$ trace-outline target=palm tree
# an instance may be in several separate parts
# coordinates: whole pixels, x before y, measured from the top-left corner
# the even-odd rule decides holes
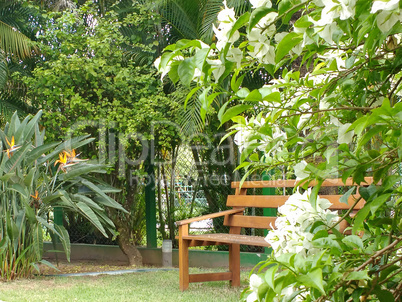
[[[34,43],[35,33],[32,29],[35,24],[36,20],[34,11],[19,0],[0,0],[0,112],[3,118],[11,115],[17,109],[20,113],[30,111],[29,106],[20,100],[15,92],[19,90],[14,88],[14,83],[8,82],[9,74],[13,72],[16,68],[22,71],[27,68],[31,59],[32,55],[36,50]]]

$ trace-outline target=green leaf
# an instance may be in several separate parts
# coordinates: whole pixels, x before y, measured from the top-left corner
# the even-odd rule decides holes
[[[263,7],[259,7],[252,11],[251,15],[249,20],[250,20],[249,24],[248,31],[249,32],[254,28],[257,23],[270,12],[274,10],[266,7],[267,6],[261,6]]]
[[[392,194],[390,193],[386,194],[384,194],[379,196],[375,199],[369,204],[368,205],[373,216],[379,207],[380,207],[390,198]]]
[[[31,164],[32,163],[45,154],[51,150],[53,150],[58,144],[59,146],[59,142],[53,142],[55,143],[45,144],[47,145],[42,145],[33,149],[28,153],[27,152],[26,158],[27,164]]]
[[[196,86],[198,87],[193,88],[187,96],[184,103],[184,109],[186,109],[187,105],[188,102],[195,93],[200,89],[201,89],[201,86]]]
[[[189,87],[191,82],[193,79],[195,71],[196,65],[194,61],[194,60],[193,56],[192,58],[187,58],[181,62],[178,68],[178,74],[181,80],[184,85]]]
[[[323,281],[322,272],[321,268],[314,268],[313,270],[305,275],[298,276],[296,277],[297,281],[301,283],[305,286],[308,287],[312,287],[318,289],[321,293],[321,294],[325,295],[325,290],[323,286]]]
[[[340,202],[347,204],[348,206],[349,204],[348,200],[350,196],[354,192],[356,188],[354,187],[350,188],[340,199],[339,198]]]
[[[98,187],[93,183],[87,180],[82,179],[81,182],[82,184],[90,189],[100,197],[102,198],[103,202],[104,205],[110,207],[115,208],[119,210],[125,212],[123,213],[128,213],[122,206],[113,199],[107,195]]]
[[[248,73],[244,73],[244,74],[237,78],[236,75],[233,75],[231,81],[231,87],[234,93],[236,93],[239,89],[239,88],[242,83],[244,78],[247,74]]]
[[[221,125],[223,124],[234,117],[247,110],[253,107],[254,106],[250,105],[240,104],[241,105],[237,105],[230,108],[223,114],[220,121],[221,121]]]
[[[43,249],[43,232],[40,224],[38,223],[36,223],[33,228],[32,233],[33,231],[33,240],[32,245],[33,243],[33,249],[36,256],[39,261],[42,257]]]
[[[200,113],[202,120],[205,124],[205,120],[206,116],[209,106],[208,98],[208,94],[211,89],[211,87],[208,87],[202,91],[198,98],[199,98],[201,104]]]
[[[376,288],[374,291],[374,293],[377,297],[379,302],[390,302],[395,301],[393,294],[389,291],[384,289]]]
[[[260,92],[256,89],[254,90],[252,90],[247,96],[244,100],[245,101],[249,101],[258,102],[262,100],[262,96]]]
[[[33,133],[34,135],[35,129],[39,123],[39,119],[41,118],[42,114],[42,110],[39,110],[37,113],[29,122],[24,128],[23,132],[23,136],[26,141],[31,140]]]
[[[70,261],[71,248],[70,244],[70,240],[69,235],[67,231],[64,227],[65,226],[55,225],[54,226],[57,231],[58,237],[62,244],[67,260]]]
[[[269,286],[273,289],[275,289],[275,275],[279,267],[278,265],[274,265],[268,269],[267,270],[265,274],[265,280]]]
[[[369,204],[367,204],[361,209],[360,209],[354,218],[354,223],[352,229],[352,233],[357,233],[361,228],[363,224],[363,223],[370,211],[370,207]]]
[[[36,220],[43,226],[44,226],[49,230],[55,234],[60,237],[61,236],[57,231],[54,226],[46,221],[46,220],[39,216],[36,216]]]
[[[352,272],[346,276],[345,280],[349,281],[350,280],[370,280],[372,279],[368,276],[367,271],[354,271]]]
[[[276,47],[276,51],[275,62],[278,63],[280,62],[282,58],[288,54],[292,48],[299,44],[303,39],[303,37],[299,34],[294,32],[290,32],[292,33],[287,34],[279,43]]]
[[[103,226],[100,222],[99,219],[93,210],[86,204],[82,202],[79,202],[76,204],[79,209],[80,209],[80,213],[90,221],[105,237],[109,237],[108,236]]]
[[[105,173],[106,171],[104,170],[105,166],[104,165],[96,164],[91,164],[81,163],[83,164],[78,164],[74,166],[71,166],[69,170],[65,173],[60,176],[61,179],[65,181],[71,180],[83,175],[86,175],[92,172],[101,173]]]
[[[27,187],[32,188],[33,186],[33,182],[36,170],[36,167],[32,167],[28,173],[26,177],[25,175],[24,182],[24,183]]]
[[[358,248],[363,251],[364,251],[363,241],[362,240],[359,236],[353,235],[349,235],[342,239],[342,242],[349,246],[353,248]]]
[[[210,50],[210,48],[202,48],[204,49],[199,49],[194,56],[194,61],[195,65],[199,70],[203,70],[203,66],[206,59]]]
[[[230,102],[230,100],[226,102],[221,106],[221,108],[219,110],[218,114],[218,118],[220,121],[222,117],[226,110],[226,109]]]
[[[71,196],[73,200],[74,201],[78,201],[86,203],[89,206],[94,209],[101,211],[105,210],[101,207],[90,198],[86,196],[79,194],[72,194]]]

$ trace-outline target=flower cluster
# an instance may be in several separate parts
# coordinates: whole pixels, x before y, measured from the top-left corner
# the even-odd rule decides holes
[[[311,189],[307,189],[302,195],[298,190],[295,194],[291,195],[284,205],[278,208],[278,212],[282,215],[276,219],[275,224],[276,228],[270,231],[265,239],[272,247],[276,256],[286,253],[300,253],[304,255],[315,254],[318,250],[312,246],[313,233],[309,231],[311,227],[315,222],[320,221],[329,228],[335,225],[340,218],[336,211],[329,210],[331,203],[326,199],[318,197],[314,208],[310,202]]]

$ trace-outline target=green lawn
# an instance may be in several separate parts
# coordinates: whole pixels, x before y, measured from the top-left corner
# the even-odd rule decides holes
[[[89,276],[81,277],[37,277],[33,279],[25,280],[19,280],[11,282],[0,282],[0,300],[9,302],[14,301],[22,302],[23,301],[48,301],[50,302],[57,301],[155,301],[159,302],[198,301],[202,302],[207,301],[239,301],[241,291],[247,286],[248,272],[242,272],[242,288],[230,288],[227,282],[219,282],[197,283],[190,284],[189,289],[183,293],[179,291],[178,276],[178,270],[174,271],[162,271],[154,272],[134,273],[119,275],[105,275],[94,277]]]

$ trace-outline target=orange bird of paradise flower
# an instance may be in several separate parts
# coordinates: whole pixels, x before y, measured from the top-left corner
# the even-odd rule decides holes
[[[61,163],[60,164],[59,168],[65,171],[65,167],[66,168],[73,165],[80,161],[86,161],[83,159],[78,159],[76,153],[77,152],[73,149],[72,151],[63,151],[63,152],[59,154],[59,160],[56,160],[55,163],[55,167],[57,163]]]
[[[7,153],[8,158],[10,158],[11,157],[13,152],[20,148],[20,146],[16,146],[15,143],[15,139],[13,135],[10,143],[6,136],[6,138],[5,138],[7,143],[9,146],[10,147],[6,150],[5,150]]]
[[[38,191],[36,189],[35,194],[36,195],[30,195],[34,200],[30,203],[31,207],[33,205],[36,207],[34,208],[39,208],[40,202],[39,204],[40,199]]]

